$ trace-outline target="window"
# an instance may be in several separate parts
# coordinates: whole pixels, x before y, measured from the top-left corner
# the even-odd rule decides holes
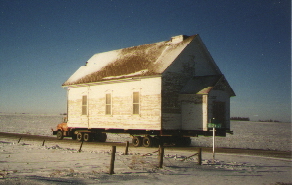
[[[82,96],[82,115],[87,115],[87,95],[83,95],[85,96]]]
[[[139,114],[139,108],[140,110],[139,105],[139,101],[140,97],[139,92],[133,92],[133,114]]]
[[[111,110],[112,102],[111,98],[111,94],[106,94],[106,113],[107,115],[111,115],[112,111]]]

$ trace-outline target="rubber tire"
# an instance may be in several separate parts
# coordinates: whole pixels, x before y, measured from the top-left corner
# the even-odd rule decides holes
[[[79,132],[77,134],[77,141],[83,141],[84,137],[83,139],[83,133]]]
[[[64,137],[63,132],[59,130],[58,132],[57,130],[57,134],[55,135],[57,135],[57,139],[60,140],[62,140]]]
[[[77,135],[73,133],[72,138],[72,140],[76,140],[77,139]]]
[[[190,146],[191,142],[191,138],[189,137],[178,137],[180,138],[176,138],[176,140],[175,145],[178,146],[187,147],[185,146]]]
[[[183,145],[186,146],[190,146],[191,144],[191,138],[189,137],[185,137],[184,140]]]
[[[143,146],[145,147],[149,147],[153,146],[154,142],[153,138],[151,136],[147,136],[143,138]]]
[[[84,133],[83,135],[83,139],[85,142],[89,142],[92,141],[92,135],[89,133]]]
[[[99,142],[105,142],[107,138],[107,134],[105,133],[96,133],[95,136],[95,140]]]
[[[138,147],[142,146],[142,141],[143,143],[142,138],[141,136],[134,136],[132,139],[132,143],[134,147]]]

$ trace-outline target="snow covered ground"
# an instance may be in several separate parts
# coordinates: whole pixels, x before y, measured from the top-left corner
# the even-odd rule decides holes
[[[0,184],[23,184],[27,185],[34,184],[156,184],[160,185],[169,184],[179,184],[183,185],[196,184],[257,184],[276,185],[292,184],[291,172],[292,172],[291,159],[286,159],[245,155],[225,154],[217,153],[215,164],[212,163],[212,154],[203,152],[202,156],[203,160],[203,165],[197,165],[197,156],[191,157],[184,161],[181,160],[189,156],[193,155],[195,151],[182,151],[166,149],[165,154],[163,168],[158,168],[158,158],[156,148],[130,148],[130,155],[123,155],[124,147],[117,147],[114,175],[108,175],[109,170],[111,147],[104,145],[83,145],[82,152],[78,152],[80,143],[76,142],[64,143],[60,144],[57,140],[47,141],[43,147],[40,141],[25,140],[25,138],[19,143],[13,138],[6,138],[0,135]],[[291,128],[289,123],[268,123],[246,122],[232,122],[232,129],[235,135],[230,135],[225,138],[217,138],[217,146],[223,147],[267,149],[276,150],[291,151]],[[27,133],[37,135],[51,136],[50,128],[55,127],[57,123],[61,122],[63,116],[35,115],[2,115],[0,117],[0,128],[2,132]],[[192,139],[192,145],[197,146],[211,146],[212,142],[211,137],[200,137]],[[108,140],[113,141],[129,140],[129,136],[120,134],[118,135],[111,134]]]
[[[25,141],[25,138],[19,143],[15,142],[15,139],[0,137],[0,184],[23,184],[27,185],[36,184],[153,184],[164,185],[179,184],[183,185],[196,184],[215,184],[219,185],[234,184],[256,184],[277,185],[292,184],[291,173],[291,160],[287,159],[271,158],[256,156],[221,154],[216,154],[216,160],[214,165],[212,161],[212,154],[203,152],[202,156],[203,160],[203,165],[197,165],[197,157],[193,156],[184,161],[181,160],[192,155],[196,152],[185,151],[165,150],[165,154],[163,168],[158,168],[158,156],[155,152],[157,148],[132,148],[129,155],[123,155],[124,147],[117,147],[117,150],[114,170],[115,174],[109,175],[111,147],[99,145],[95,147],[83,145],[82,152],[78,152],[79,146],[70,144],[58,144],[57,141],[47,141],[43,147],[40,141]]]

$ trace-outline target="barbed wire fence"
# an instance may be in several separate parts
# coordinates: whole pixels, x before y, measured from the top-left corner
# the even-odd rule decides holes
[[[169,166],[176,167],[182,167],[186,164],[183,162],[193,163],[191,164],[198,165],[202,165],[202,149],[200,148],[193,154],[189,156],[167,154],[164,153],[164,148],[160,146],[159,146],[158,150],[155,150],[151,152],[145,153],[136,153],[129,149],[129,153],[128,154],[121,152],[117,154],[114,158],[122,164],[127,168],[131,170],[141,170],[143,171],[152,173]],[[113,174],[114,172],[110,170],[110,174]],[[156,148],[149,148],[149,150],[154,149]],[[111,165],[112,163],[113,162],[111,158]],[[124,150],[127,151],[128,149]],[[127,144],[126,147],[128,146]]]

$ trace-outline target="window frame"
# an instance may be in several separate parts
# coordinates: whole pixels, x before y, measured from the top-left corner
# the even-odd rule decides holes
[[[112,93],[106,93],[105,98],[105,115],[112,115]],[[109,96],[109,100],[108,102],[108,98]],[[109,109],[109,113],[108,111]]]
[[[141,100],[140,96],[141,96],[139,91],[134,91],[133,94],[133,100],[132,104],[133,102],[132,106],[133,104],[132,108],[133,106],[132,114],[135,115],[140,115],[140,104]]]

